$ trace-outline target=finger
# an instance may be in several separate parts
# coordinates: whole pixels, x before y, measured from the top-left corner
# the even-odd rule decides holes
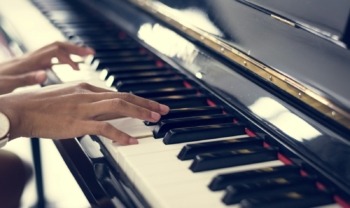
[[[80,88],[82,88],[88,90],[92,92],[99,93],[117,93],[113,91],[105,88],[98,87],[94,85],[87,83],[83,83],[85,82],[81,83],[78,84]]]
[[[35,81],[40,84],[42,84],[45,80],[46,82],[47,76],[47,75],[45,71],[41,70],[39,71],[32,73],[36,75],[34,75],[35,77]]]
[[[126,116],[136,118],[143,120],[146,120],[152,122],[157,122],[160,118],[160,114],[156,112],[150,110],[133,104],[121,99],[111,99],[109,100],[105,100],[93,103],[88,105],[88,109],[86,109],[86,112],[89,112],[90,118],[102,118],[113,119],[117,118],[121,116]],[[111,116],[115,116],[114,118]]]
[[[81,56],[85,56],[95,54],[95,51],[91,48],[87,47],[83,47],[67,42],[58,42],[59,46],[64,49],[67,53],[73,54]]]
[[[86,121],[82,123],[83,129],[82,129],[85,134],[95,135],[99,135],[105,137],[114,141],[121,145],[137,144],[138,142],[136,138],[134,138],[127,134],[121,131],[114,127],[110,124],[106,122],[96,121]]]
[[[130,93],[126,93],[114,92],[107,89],[100,88],[89,84],[84,83],[80,83],[80,87],[85,90],[89,90],[92,92],[98,92],[100,93],[95,93],[85,94],[85,96],[84,100],[90,102],[97,102],[101,100],[117,99],[121,99],[140,107],[159,113],[163,115],[167,114],[169,111],[169,107],[167,106],[154,101],[137,96]]]
[[[58,84],[47,86],[46,86],[42,89],[41,90],[42,94],[44,91],[47,96],[56,96],[67,95],[66,98],[70,100],[66,102],[75,102],[78,100],[82,102],[80,103],[89,103],[99,101],[104,99],[103,96],[100,96],[100,93],[96,93],[91,91],[90,88],[94,88],[93,86],[87,83],[66,83],[64,84]],[[105,89],[101,88],[97,88],[100,90],[105,92],[103,93],[112,93],[112,91]]]
[[[143,98],[129,93],[118,93],[118,98],[120,98],[134,104],[150,110],[153,111],[157,112],[163,115],[167,114],[169,111],[170,110],[168,106],[158,103],[158,102]]]
[[[20,75],[18,75],[10,76],[12,81],[11,85],[15,88],[14,89],[19,87],[28,86],[36,84],[40,84],[44,82],[46,80],[47,76],[45,71],[40,70],[40,71],[31,72]]]
[[[56,55],[57,58],[60,64],[67,64],[71,66],[74,70],[79,70],[78,64],[72,60],[69,56],[69,54],[67,54],[62,51],[63,52],[58,52]]]

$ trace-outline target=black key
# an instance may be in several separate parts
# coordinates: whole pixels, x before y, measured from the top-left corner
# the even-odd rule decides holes
[[[87,64],[91,64],[96,60],[107,58],[113,59],[132,58],[140,58],[146,56],[150,56],[146,54],[141,52],[138,50],[126,50],[124,51],[118,51],[107,53],[101,53],[103,52],[93,55],[95,56],[90,56],[85,58],[85,63]]]
[[[96,45],[89,44],[90,48],[91,47],[96,51],[103,51],[120,50],[137,49],[139,49],[141,47],[138,43],[134,42],[132,42],[128,44],[119,43],[118,45],[117,43],[108,45],[94,44]],[[98,35],[97,33],[96,35]],[[95,36],[94,34],[93,36]]]
[[[102,48],[114,49],[115,48],[120,51],[120,47],[121,48],[125,47],[124,48],[129,45],[135,45],[136,43],[132,40],[120,40],[116,39],[112,41],[102,41],[97,39],[97,40],[93,42],[91,41],[82,41],[77,43],[79,44],[89,46],[89,47],[97,49]]]
[[[124,56],[104,57],[100,57],[96,59],[93,63],[94,64],[121,64],[137,62],[151,61],[155,61],[154,57],[144,54],[135,54],[137,55],[129,56]]]
[[[206,153],[214,153],[229,150],[246,148],[253,147],[263,147],[263,139],[256,137],[251,137],[247,138],[229,139],[219,141],[207,142],[192,144],[188,144],[183,147],[177,157],[181,160],[185,160],[194,159],[196,155]],[[218,129],[218,131],[223,131],[219,129]]]
[[[91,62],[87,62],[86,60],[87,63],[92,64],[96,61],[102,62],[114,60],[123,61],[124,59],[127,61],[135,61],[145,58],[153,58],[149,54],[143,53],[139,50],[135,50],[131,49],[133,50],[118,51],[118,50],[114,52],[104,53],[101,52],[97,54],[94,54],[93,59],[87,60]],[[108,42],[106,43],[102,43],[101,45],[105,44],[109,44]],[[91,47],[89,44],[85,44],[87,45]],[[118,43],[113,43],[116,44],[120,44]]]
[[[284,166],[271,167],[258,169],[254,170],[238,172],[234,173],[221,174],[217,176],[213,179],[209,185],[209,188],[214,191],[219,190],[225,189],[227,186],[232,185],[238,184],[246,182],[250,182],[251,183],[263,180],[265,180],[273,178],[285,177],[296,176],[300,176],[300,171],[301,171],[299,167],[292,165],[282,165]]]
[[[112,51],[110,50],[115,50],[119,51],[126,50],[130,48],[134,49],[135,48],[139,48],[139,45],[136,43],[132,41],[124,42],[119,41],[116,41],[112,42],[108,42],[104,43],[102,42],[94,44],[83,43],[86,45],[92,48],[96,51],[107,50]]]
[[[119,90],[117,91],[130,92],[137,90],[149,90],[162,88],[166,88],[175,87],[175,88],[180,87],[184,87],[184,79],[182,78],[155,78],[153,79],[148,79],[132,81],[121,81],[117,82],[114,86]]]
[[[156,98],[152,98],[152,100],[154,100],[160,103],[164,104],[168,106],[172,109],[184,108],[188,107],[192,107],[209,106],[208,101],[208,97],[204,95],[186,95],[184,96],[172,96]]]
[[[227,123],[233,123],[235,117],[231,115],[219,114],[214,115],[198,116],[194,117],[182,118],[170,119],[161,121],[153,130],[153,134],[155,138],[159,138],[164,137],[167,132],[172,129],[190,127],[198,126],[202,126],[214,124]]]
[[[206,115],[221,114],[223,113],[223,108],[218,106],[204,106],[200,107],[187,108],[175,109],[171,109],[168,114],[162,116],[162,120],[177,118],[190,117]]]
[[[106,52],[99,52],[94,55],[97,58],[105,58],[122,57],[137,57],[141,56],[150,55],[146,53],[148,52],[142,48],[137,48],[139,49],[122,50],[118,50]]]
[[[94,24],[73,24],[75,23],[70,24],[66,24],[62,23],[64,24],[58,24],[54,26],[58,27],[61,31],[68,31],[85,30],[111,30],[111,29],[115,30],[115,28],[111,25],[106,23],[102,25]]]
[[[75,33],[66,33],[63,35],[69,39],[83,39],[87,37],[95,37],[97,39],[104,38],[106,35],[107,34],[103,32],[105,31],[99,31],[101,32],[97,32],[93,33],[94,32],[86,33],[88,32],[79,34]],[[96,51],[100,48],[95,48],[97,49],[93,49]],[[116,34],[115,35],[116,37]]]
[[[116,28],[113,25],[107,22],[99,22],[98,24],[94,23],[65,23],[57,24],[56,26],[59,28],[81,28],[98,27],[111,27]]]
[[[71,42],[82,44],[89,45],[89,43],[94,42],[118,42],[131,41],[133,40],[129,38],[125,39],[121,39],[117,36],[111,36],[95,37],[85,36],[74,36],[69,38]],[[113,51],[108,51],[109,53],[113,53]],[[102,53],[104,52],[99,52]],[[120,51],[119,49],[118,51]],[[105,53],[107,53],[106,51]]]
[[[127,74],[127,73],[113,75],[109,77],[109,83],[113,83],[111,84],[114,85],[119,82],[122,81],[133,81],[145,79],[164,78],[175,78],[175,77],[179,78],[183,78],[183,74],[182,76],[181,74],[169,71],[159,71],[157,72],[147,72],[135,73],[131,73]],[[113,82],[112,80],[113,78]]]
[[[151,125],[155,125],[160,122],[164,120],[178,118],[182,118],[198,116],[212,115],[217,114],[222,114],[224,110],[220,107],[212,106],[204,106],[202,107],[187,108],[175,109],[171,109],[168,114],[162,116],[160,120],[159,121],[155,123],[147,121],[145,121],[145,124],[149,126]],[[172,92],[180,94],[184,94],[188,93],[195,94],[196,90],[195,89],[191,89],[183,88],[183,90],[176,91],[172,91]],[[143,96],[141,93],[141,97],[143,97],[149,98],[151,97]]]
[[[119,40],[116,36],[114,40],[104,41],[99,40],[99,39],[87,41],[85,40],[84,42],[85,44],[90,46],[90,47],[98,49],[103,47],[108,48],[118,48],[130,46],[134,46],[139,45],[137,42],[132,39],[123,40]],[[108,33],[108,31],[102,30],[104,32]]]
[[[166,70],[169,68],[165,66],[158,66],[154,64],[143,65],[139,65],[135,63],[135,65],[131,66],[126,66],[128,67],[123,66],[115,67],[108,67],[107,70],[110,73],[123,73],[135,71],[140,72],[144,72],[148,70]]]
[[[81,35],[98,36],[102,36],[104,33],[104,36],[107,32],[109,34],[113,34],[113,33],[117,35],[117,32],[111,29],[103,28],[83,28],[85,29],[79,28],[81,29],[73,28],[65,28],[67,29],[62,29],[61,32],[67,36],[72,36],[76,35],[77,36]]]
[[[137,65],[152,65],[152,64],[156,65],[156,61],[153,57],[145,56],[144,57],[132,58],[134,59],[124,57],[122,58],[115,58],[108,60],[107,59],[103,60],[96,60],[92,63],[91,68],[94,70],[96,70],[109,67],[118,67],[122,66],[123,67],[127,67]]]
[[[328,193],[323,191],[317,190],[312,191],[306,190],[307,191],[302,191],[282,193],[272,197],[268,197],[251,198],[242,200],[240,204],[242,208],[300,208],[304,208],[315,207],[334,203],[333,196]]]
[[[112,45],[117,44],[121,45],[134,44],[136,43],[135,40],[134,40],[130,38],[125,39],[121,39],[117,36],[116,36],[112,38],[106,38],[102,37],[98,39],[88,39],[80,40],[80,43],[83,43],[92,47],[96,46],[107,45],[111,44]]]
[[[63,32],[64,36],[65,36],[70,39],[70,38],[75,37],[82,37],[89,36],[98,38],[100,37],[104,37],[105,35],[105,31],[88,32],[80,31],[81,32],[78,31],[74,32]],[[93,46],[90,47],[93,48]],[[109,33],[111,33],[110,31]],[[97,46],[96,48],[98,48]]]
[[[117,32],[111,29],[99,28],[86,28],[82,29],[74,28],[68,28],[64,29],[61,29],[61,32],[68,36],[77,35],[75,36],[84,35],[88,35],[93,37],[96,36],[102,36],[104,32],[104,35],[108,33],[109,34],[113,34],[117,35]]]
[[[229,167],[245,165],[262,162],[277,160],[277,148],[270,147],[268,148],[258,147],[256,148],[248,148],[228,151],[217,153],[208,153],[197,155],[194,160],[190,167],[193,172],[197,172]]]
[[[137,44],[135,46],[134,44],[132,45],[123,47],[115,48],[94,48],[95,52],[98,53],[105,52],[103,53],[108,52],[118,51],[133,50],[140,50],[141,48],[141,46]],[[86,38],[85,36],[81,35],[78,37],[83,39]],[[98,36],[97,38],[99,38]]]
[[[154,90],[145,90],[135,91],[132,93],[141,97],[148,98],[161,97],[177,95],[179,96],[182,95],[194,95],[198,93],[199,93],[200,90],[193,88],[187,88],[184,87],[180,88],[166,88]],[[169,115],[169,114],[170,113],[166,114]],[[154,73],[156,73],[155,71]]]
[[[196,141],[223,137],[243,135],[246,134],[245,131],[246,127],[243,125],[230,123],[226,123],[224,124],[210,125],[193,127],[181,128],[173,129],[166,133],[164,137],[163,142],[165,144],[174,144],[178,143]]]
[[[131,70],[126,67],[123,67],[126,69],[121,69],[118,71],[113,71],[107,68],[108,69],[105,69],[101,70],[100,74],[100,78],[103,80],[112,79],[108,82],[110,82],[110,84],[115,83],[115,76],[131,76],[134,74],[145,73],[150,72],[148,73],[166,72],[170,72],[172,71],[168,69],[170,68],[164,67],[158,68],[154,67],[151,69],[147,67],[143,68],[137,68],[133,70]]]
[[[223,202],[228,205],[237,204],[242,200],[246,198],[253,198],[271,196],[285,192],[306,191],[313,191],[317,189],[316,182],[313,178],[297,176],[298,177],[283,177],[264,180],[260,182],[252,183],[244,183],[235,185],[231,185],[226,188],[225,194],[223,198]]]

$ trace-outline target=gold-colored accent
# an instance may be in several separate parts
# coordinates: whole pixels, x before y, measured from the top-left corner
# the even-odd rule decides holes
[[[246,154],[254,152],[248,149],[239,149],[241,150],[238,150],[236,151],[242,154]],[[234,152],[234,151],[233,150],[233,152]]]
[[[274,171],[274,168],[270,167],[266,167],[268,168],[263,168],[259,170],[262,172],[270,172]]]
[[[287,193],[287,196],[290,198],[296,199],[300,199],[304,197],[300,194],[296,192],[289,192],[291,193]]]
[[[281,22],[289,25],[293,27],[295,27],[295,23],[292,22],[281,17],[271,14],[271,17]]]
[[[269,67],[258,61],[246,54],[220,40],[213,36],[190,25],[186,25],[178,21],[176,17],[172,16],[171,10],[165,5],[158,2],[156,4],[151,0],[127,0],[135,5],[161,19],[167,20],[168,23],[179,30],[184,32],[189,36],[199,41],[203,44],[234,62],[268,82],[276,86],[296,98],[310,106],[324,115],[342,125],[348,129],[350,129],[350,113],[340,106],[337,105],[311,89],[308,88],[291,77],[281,73],[277,70]],[[294,23],[274,15],[270,15],[274,18],[292,26],[296,26]],[[155,9],[158,13],[153,13]]]
[[[279,184],[286,184],[290,182],[286,179],[284,178],[277,178],[273,180],[275,181],[275,182]]]

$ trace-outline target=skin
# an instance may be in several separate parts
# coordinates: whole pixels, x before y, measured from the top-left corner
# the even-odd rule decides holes
[[[19,87],[29,86],[30,85],[39,84],[43,83],[46,79],[46,75],[45,70],[49,69],[52,65],[51,60],[55,57],[58,59],[59,63],[66,64],[70,65],[74,70],[78,70],[78,64],[71,60],[70,55],[71,54],[82,56],[86,56],[92,54],[94,54],[94,50],[90,48],[82,47],[66,42],[54,42],[35,51],[22,56],[0,64],[0,94],[8,93]]]
[[[137,140],[122,132],[105,121],[126,116],[154,122],[159,120],[160,116],[168,113],[169,108],[156,102],[149,100],[127,93],[119,93],[100,88],[84,83],[73,85],[68,85],[62,84],[55,86],[45,87],[36,91],[16,93],[8,93],[19,87],[43,83],[46,78],[46,74],[45,70],[52,66],[51,59],[56,57],[60,63],[70,65],[73,69],[78,70],[78,65],[70,58],[70,54],[84,56],[94,54],[93,49],[79,46],[66,42],[55,42],[19,58],[4,63],[0,65],[0,95],[0,111],[7,115],[11,124],[10,135],[11,139],[22,137],[39,137],[57,139],[78,137],[83,135],[90,134],[100,135],[109,138],[122,145],[133,144],[138,144]]]
[[[0,96],[0,111],[7,115],[11,124],[10,134],[11,138],[16,138],[21,136],[28,137],[40,137],[56,139],[79,137],[86,134],[100,135],[108,138],[122,145],[133,144],[137,143],[136,139],[120,131],[105,121],[126,116],[154,122],[158,121],[161,115],[168,113],[169,109],[167,106],[127,93],[119,93],[96,87],[86,83],[71,85],[60,85],[42,88],[37,91],[14,93],[7,94]]]
[[[12,92],[15,88],[43,83],[46,79],[46,70],[52,66],[51,60],[55,57],[62,64],[69,64],[74,70],[79,70],[78,65],[70,58],[70,54],[84,56],[95,53],[91,48],[80,47],[69,43],[61,42],[55,42],[23,56],[0,64],[0,112],[4,113],[10,119],[10,140],[20,137],[33,137],[59,139],[72,138],[89,134],[101,135],[110,139],[121,145],[138,144],[137,139],[125,134],[105,121],[127,116],[154,122],[159,120],[160,116],[168,113],[169,108],[165,105],[127,93],[119,93],[100,88],[84,83],[71,85],[63,84],[40,88],[36,91]],[[31,168],[13,153],[0,149],[0,167],[6,167],[0,170],[0,197],[1,207],[11,208],[19,206],[21,196],[26,183],[31,175]]]

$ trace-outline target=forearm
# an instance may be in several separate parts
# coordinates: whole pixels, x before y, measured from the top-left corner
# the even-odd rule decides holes
[[[0,63],[0,75],[11,75],[18,74],[18,69],[21,68],[22,68],[23,62],[21,58],[13,58],[13,59]]]

